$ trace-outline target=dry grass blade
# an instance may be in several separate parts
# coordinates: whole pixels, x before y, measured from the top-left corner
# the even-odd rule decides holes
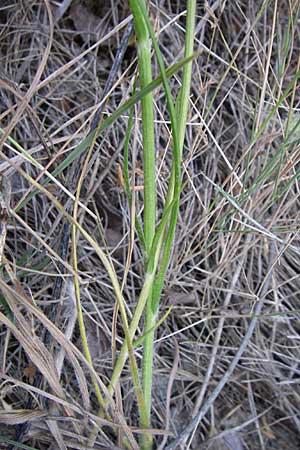
[[[30,322],[24,318],[18,307],[15,303],[15,298],[12,296],[10,291],[5,289],[2,284],[1,288],[7,302],[15,317],[16,326],[1,313],[0,314],[0,320],[14,335],[26,352],[26,353],[35,366],[39,369],[49,384],[51,388],[59,397],[64,398],[64,393],[60,385],[58,376],[54,361],[51,355],[37,336],[34,335],[31,328]]]
[[[16,425],[31,421],[37,421],[41,419],[47,415],[45,412],[36,410],[35,411],[21,410],[7,411],[4,410],[0,411],[0,420],[2,424],[11,425]]]
[[[14,113],[13,119],[7,127],[5,132],[0,140],[0,149],[3,144],[11,133],[14,128],[17,124],[31,99],[31,98],[35,92],[37,86],[44,71],[46,64],[47,60],[49,56],[53,38],[53,27],[54,27],[51,9],[48,0],[43,0],[47,11],[49,23],[49,35],[47,45],[42,55],[41,61],[38,67],[29,89],[17,109]]]
[[[2,265],[7,232],[7,227],[9,216],[10,194],[10,185],[8,181],[0,174],[0,265]]]

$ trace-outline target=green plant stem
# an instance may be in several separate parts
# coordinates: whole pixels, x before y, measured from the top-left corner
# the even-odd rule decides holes
[[[154,126],[153,99],[151,92],[142,99],[142,122],[143,144],[144,197],[144,233],[146,252],[147,256],[150,251],[155,232],[156,200],[155,165]],[[135,29],[137,40],[137,48],[140,86],[141,90],[152,82],[151,51],[151,42],[147,25],[143,16],[138,6],[139,3],[143,3],[145,8],[144,0],[137,1],[131,0],[129,3],[133,14]],[[141,427],[150,427],[151,400],[152,378],[152,363],[151,367],[146,369],[143,364],[143,392],[145,401],[146,415],[143,419],[141,416]],[[146,303],[146,309],[144,330],[152,329],[154,325],[154,317],[151,306],[151,288]],[[143,363],[153,359],[153,345],[149,345],[149,342],[153,341],[154,331],[145,336],[144,347]],[[144,435],[141,440],[142,448],[152,448],[152,437],[149,435]]]
[[[182,84],[178,97],[176,101],[176,106],[178,125],[179,144],[181,155],[183,147],[186,128],[187,118],[189,106],[190,90],[191,81],[192,73],[192,66],[193,62],[191,59],[184,67],[183,73]],[[185,49],[184,58],[189,58],[193,53],[194,42],[195,26],[196,4],[196,0],[188,0],[187,3],[186,34],[185,41]]]
[[[145,96],[142,100],[142,121],[143,143],[143,159],[144,181],[144,230],[146,253],[148,255],[151,247],[155,231],[156,196],[155,179],[155,163],[154,130],[153,97],[152,93]],[[137,2],[131,1],[130,3],[133,14],[137,39],[139,75],[141,89],[151,83],[152,79],[151,56],[151,42],[145,21],[136,7]],[[151,397],[151,390],[152,372],[145,371],[143,365],[143,390],[146,412],[145,417],[141,417],[141,427],[150,427]],[[144,330],[153,327],[153,316],[151,308],[151,289],[149,289],[148,297],[146,301],[146,310]],[[153,360],[153,348],[147,346],[147,341],[151,338],[152,332],[145,337],[144,348],[143,362],[149,359]],[[144,435],[141,439],[142,448],[152,448],[152,435]]]
[[[186,126],[189,103],[189,99],[192,71],[192,59],[184,67],[182,85],[176,101],[176,111],[178,127],[178,141],[180,160],[182,159],[182,155]],[[166,273],[169,264],[170,256],[176,225],[179,205],[175,204],[173,220],[171,219],[160,268],[154,284],[152,299],[152,308],[155,315],[157,312]],[[196,0],[188,0],[187,5],[186,33],[185,42],[185,51],[184,58],[189,58],[193,53],[195,26],[196,4]],[[171,178],[168,188],[168,191],[166,201],[166,208],[178,195],[178,202],[179,200],[179,191],[180,187],[179,183],[176,192],[174,191],[175,187],[175,160],[173,160]]]
[[[160,252],[160,243],[162,239],[166,224],[169,218],[170,212],[173,206],[172,202],[164,213],[160,223],[157,228],[148,260],[147,269],[143,286],[130,324],[128,333],[131,340],[132,341],[145,308],[146,302],[149,297],[155,277],[155,274],[157,269]],[[108,388],[109,393],[113,394],[126,360],[128,355],[128,351],[126,341],[123,344],[114,369]]]
[[[142,108],[142,123],[143,145],[143,161],[144,183],[144,235],[147,255],[149,253],[155,232],[156,198],[155,167],[154,127],[153,98],[152,91],[142,98],[141,102]],[[140,86],[141,90],[152,82],[151,55],[151,43],[146,23],[137,6],[138,0],[130,0],[130,6],[133,14],[135,30],[137,39],[137,48]]]
[[[165,211],[173,203],[168,231],[165,227],[166,239],[162,257],[161,265],[158,276],[155,283],[155,288],[152,292],[151,304],[147,302],[146,319],[146,325],[145,329],[147,333],[144,344],[143,367],[143,385],[146,404],[150,418],[151,406],[151,397],[153,370],[153,362],[154,330],[148,334],[148,330],[154,327],[161,293],[166,273],[169,263],[170,257],[176,226],[179,208],[179,200],[181,185],[181,159],[186,123],[191,75],[191,65],[185,72],[184,81],[179,100],[175,110],[170,90],[163,61],[155,35],[148,17],[144,2],[139,0],[138,4],[140,11],[147,25],[149,33],[151,37],[160,69],[167,100],[170,116],[173,141],[173,161],[172,170],[165,207]],[[196,8],[195,0],[188,1],[187,30],[185,49],[186,54],[192,53],[194,34],[195,8]],[[159,247],[162,247],[163,240],[159,240]],[[144,445],[145,450],[153,447]]]
[[[118,302],[125,336],[125,340],[128,351],[131,372],[139,410],[140,416],[143,423],[147,422],[147,413],[142,388],[140,385],[138,374],[138,369],[133,350],[132,342],[133,337],[129,336],[128,322],[125,308],[123,302]],[[88,164],[95,144],[97,133],[96,133],[85,160],[83,168],[77,185],[76,198],[74,205],[73,214],[74,223],[72,225],[72,254],[73,266],[77,273],[78,270],[77,255],[77,248],[76,237],[77,231],[75,223],[77,219],[79,201],[82,184],[88,168]],[[80,290],[78,278],[74,276],[74,283],[78,316],[81,338],[85,356],[90,365],[93,367],[92,360],[88,344],[86,333],[80,298]],[[93,382],[97,398],[101,407],[98,415],[102,415],[102,409],[109,419],[110,417],[106,410],[106,404],[95,378],[93,377]],[[101,127],[101,122],[99,122],[97,129]]]

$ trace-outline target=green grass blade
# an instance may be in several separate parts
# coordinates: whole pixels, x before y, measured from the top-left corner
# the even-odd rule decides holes
[[[144,207],[143,213],[144,225],[144,234],[146,250],[146,254],[149,254],[155,233],[156,209],[156,191],[155,158],[154,123],[153,97],[152,92],[143,97],[141,101],[142,117],[143,157],[144,187],[144,193],[143,197]],[[129,0],[130,7],[133,14],[138,60],[139,78],[141,89],[142,89],[152,82],[151,49],[151,42],[146,22],[138,6],[139,2],[135,0]],[[151,385],[145,384],[143,371],[143,395],[144,403],[139,406],[141,428],[150,428],[151,392]],[[152,436],[146,433],[141,439],[141,448],[150,450],[152,447]],[[151,348],[144,346],[144,352],[143,361],[152,360]],[[149,317],[148,311],[151,300],[151,290],[146,306],[145,328],[146,326],[148,329]],[[134,384],[136,385],[137,381],[133,375]],[[152,379],[152,373],[148,376]],[[139,389],[135,389],[137,394]],[[150,351],[150,354],[146,354]]]
[[[99,134],[110,126],[129,109],[141,100],[146,95],[160,86],[162,82],[162,78],[160,75],[149,84],[149,85],[137,92],[106,119],[104,120],[99,128]],[[94,130],[88,134],[78,146],[70,152],[70,153],[64,160],[52,173],[53,177],[60,174],[90,146],[93,140],[96,131]],[[184,58],[166,70],[167,77],[171,77],[189,62],[199,55],[201,52],[196,52],[188,58]],[[29,194],[19,206],[16,212],[25,207],[28,202],[39,192],[35,190]],[[48,177],[46,177],[40,182],[43,186],[47,185],[50,181]]]
[[[0,435],[0,442],[15,446],[17,448],[25,450],[39,450],[35,447],[34,447],[20,443],[16,441],[5,437],[6,436]]]
[[[178,116],[174,105],[166,71],[163,60],[156,37],[149,19],[144,1],[140,0],[135,2],[136,14],[141,16],[147,25],[148,31],[151,37],[159,67],[165,92],[170,117],[173,142],[173,156],[172,173],[169,182],[168,196],[165,208],[168,208],[170,202],[175,200],[172,209],[170,223],[168,230],[162,261],[163,266],[160,270],[161,275],[159,279],[161,283],[160,288],[156,290],[157,294],[162,289],[164,277],[169,263],[170,255],[175,232],[179,208],[179,200],[181,185],[181,144],[183,141],[186,117],[186,115],[180,123],[181,129],[181,134],[179,134],[178,125]],[[151,405],[152,375],[153,353],[154,331],[147,334],[144,343],[143,378],[143,385],[146,405],[150,417]],[[155,315],[153,311],[153,296],[150,305],[148,302],[146,313],[146,321],[145,326],[146,332],[155,326]],[[156,294],[155,302],[158,306],[160,296]],[[191,4],[195,5],[195,2],[189,2],[189,8],[191,12]],[[190,74],[187,78],[187,85],[189,85]],[[195,15],[195,9],[193,9],[193,20]],[[152,448],[146,444],[144,448]],[[184,103],[185,108],[187,113],[187,105]],[[163,244],[161,239],[160,244]],[[191,34],[193,37],[193,30]]]

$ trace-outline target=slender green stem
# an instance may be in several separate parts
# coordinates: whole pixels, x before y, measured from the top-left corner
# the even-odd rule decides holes
[[[155,159],[154,136],[154,124],[153,97],[152,92],[143,97],[141,102],[142,108],[142,122],[143,144],[143,160],[144,182],[144,233],[146,249],[147,253],[149,253],[154,235],[155,231],[156,196],[155,173]],[[137,6],[137,0],[130,0],[130,6],[133,14],[137,43],[139,76],[141,90],[152,82],[151,55],[151,43],[146,23]]]
[[[150,251],[155,232],[156,200],[155,167],[154,126],[153,99],[151,92],[142,99],[142,122],[143,144],[143,160],[144,182],[144,233],[146,252],[147,256]],[[133,15],[137,40],[137,44],[139,75],[141,90],[152,81],[151,52],[151,43],[148,29],[144,18],[138,6],[139,1],[131,0],[130,5]],[[141,418],[141,427],[150,427],[151,396],[152,380],[152,371],[145,370],[143,366],[143,392],[145,401],[146,415]],[[154,318],[151,307],[151,289],[146,303],[145,330],[154,327]],[[153,332],[145,337],[143,361],[153,360],[153,346],[146,345],[149,340],[153,340]],[[152,448],[152,437],[149,435],[143,435],[141,442],[143,448]],[[141,2],[145,5],[144,0],[141,0]]]
[[[181,161],[183,148],[187,117],[189,105],[189,98],[192,70],[192,59],[184,67],[182,85],[176,101],[176,109],[178,128],[178,134],[180,159]],[[153,290],[152,301],[152,308],[154,313],[157,312],[166,272],[169,264],[171,250],[176,226],[179,203],[174,206],[164,250],[159,272],[156,278]],[[193,53],[196,9],[196,0],[188,0],[187,5],[186,33],[185,44],[185,58],[189,58]],[[179,194],[180,184],[177,185],[176,193],[174,192],[175,178],[175,159],[174,157],[172,168],[171,178],[168,189],[168,193],[166,201],[166,208],[178,195],[178,202],[179,200]]]
[[[179,144],[182,155],[182,152],[186,128],[187,117],[189,106],[190,87],[191,83],[192,69],[192,65],[193,61],[191,59],[184,67],[183,73],[182,84],[176,103],[177,116],[178,124]],[[196,4],[196,0],[188,0],[187,5],[186,33],[185,42],[185,49],[184,58],[189,58],[193,53],[194,42],[195,26]]]
[[[164,213],[160,223],[157,228],[148,260],[147,269],[143,286],[130,324],[128,333],[131,340],[133,340],[136,331],[151,291],[154,280],[160,254],[160,243],[162,239],[166,224],[173,206],[172,202]],[[126,360],[128,355],[128,351],[126,341],[124,341],[113,372],[108,389],[109,393],[113,394]]]
[[[179,208],[179,198],[181,186],[181,178],[180,171],[181,159],[186,123],[191,75],[191,64],[185,69],[182,89],[175,110],[163,60],[156,38],[149,19],[144,0],[138,0],[131,3],[136,26],[143,35],[142,38],[149,41],[148,37],[145,31],[145,24],[151,37],[160,69],[167,100],[171,121],[171,125],[173,141],[173,162],[172,169],[165,208],[165,212],[173,202],[169,227],[165,224],[164,231],[166,238],[165,245],[162,257],[162,263],[157,277],[155,282],[154,291],[151,288],[151,299],[149,298],[146,305],[146,310],[145,327],[146,335],[144,341],[143,370],[143,387],[146,406],[150,425],[151,403],[151,396],[153,376],[153,364],[155,321],[160,297],[167,268],[169,263],[171,250],[175,232]],[[195,0],[189,0],[188,4],[187,25],[187,30],[185,50],[185,55],[189,56],[192,52],[193,47],[195,12],[196,4]],[[142,443],[142,448],[147,450],[152,448],[152,443],[144,440]],[[158,242],[158,249],[154,250],[159,254],[163,244],[162,235]],[[139,58],[143,57],[144,46],[139,53]],[[145,126],[150,128],[150,124],[146,123]],[[137,37],[141,37],[137,31]],[[151,245],[146,248],[149,251]],[[144,135],[144,139],[148,137]]]

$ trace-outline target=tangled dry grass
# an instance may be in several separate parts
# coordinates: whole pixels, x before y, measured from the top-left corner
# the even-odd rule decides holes
[[[299,209],[299,6],[297,0],[268,1],[218,0],[198,3],[195,48],[202,51],[194,63],[191,100],[183,162],[185,186],[182,193],[179,225],[161,307],[162,315],[173,304],[172,312],[157,330],[152,422],[156,449],[298,449],[300,445],[299,397],[300,393],[299,259],[300,249],[298,233]],[[0,168],[10,206],[5,249],[5,268],[1,277],[1,377],[0,448],[8,448],[23,423],[23,442],[36,449],[86,449],[97,424],[94,449],[120,448],[122,435],[127,434],[133,448],[138,448],[137,414],[129,368],[125,368],[114,404],[114,426],[97,416],[98,407],[91,381],[92,370],[83,358],[78,330],[69,250],[61,259],[60,244],[65,219],[46,195],[37,192],[25,206],[17,208],[33,189],[27,175],[39,181],[43,172],[28,156],[52,172],[88,132],[129,14],[126,1],[72,1],[60,18],[62,2],[43,0],[3,0],[0,6],[0,60],[2,152]],[[101,245],[106,246],[122,283],[130,238],[130,214],[120,180],[127,116],[123,115],[97,142],[81,196],[80,223]],[[109,278],[92,247],[78,234],[79,274],[88,340],[98,381],[107,384],[112,371],[114,352],[123,338],[121,324],[116,324],[117,336],[113,334],[115,300]],[[151,18],[159,35],[160,46],[168,66],[184,55],[184,2],[157,0],[150,3]],[[156,90],[156,102],[158,203],[163,204],[169,170],[170,131],[163,90]],[[136,67],[134,41],[131,41],[103,114],[111,114],[130,94]],[[124,291],[129,310],[133,310],[143,279],[142,251],[136,242]],[[140,159],[140,114],[137,106],[133,135],[131,175],[135,177],[137,211],[142,211],[143,174]],[[46,187],[65,207],[70,201],[69,188],[76,161]],[[63,280],[59,299],[52,293],[57,279]],[[28,151],[26,159],[8,136]],[[173,90],[178,91],[179,73],[172,80]]]

